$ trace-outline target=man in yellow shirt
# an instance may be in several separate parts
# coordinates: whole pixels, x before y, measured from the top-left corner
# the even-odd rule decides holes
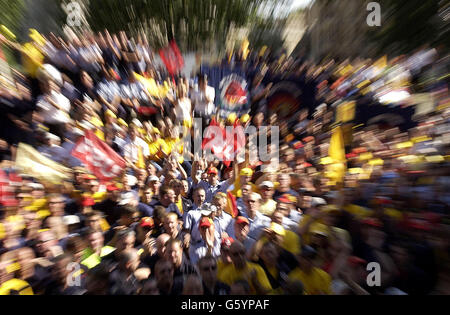
[[[246,257],[246,251],[244,246],[240,241],[235,241],[230,247],[230,253],[232,264],[226,267],[219,276],[219,280],[231,286],[238,281],[243,280],[250,284],[251,294],[264,295],[270,292],[272,288],[263,268],[256,264],[249,262]]]
[[[299,263],[299,267],[290,272],[288,277],[292,280],[297,280],[301,281],[304,287],[305,294],[310,295],[332,295],[331,286],[331,276],[327,273],[321,269],[314,267],[313,263],[315,258],[317,254],[316,250],[309,246],[304,246],[301,251],[301,253],[298,257]]]
[[[275,210],[277,206],[277,202],[272,199],[274,192],[274,185],[272,182],[268,181],[264,181],[259,185],[259,189],[261,193],[262,198],[261,205],[259,211],[263,214],[270,217]]]

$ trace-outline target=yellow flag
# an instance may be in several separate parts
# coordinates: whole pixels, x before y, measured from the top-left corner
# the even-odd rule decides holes
[[[23,173],[52,184],[59,184],[66,180],[71,178],[71,170],[63,165],[57,163],[41,154],[32,147],[24,143],[20,143],[17,150],[16,161],[16,165],[21,171]]]
[[[250,51],[249,50],[249,42],[246,38],[242,43],[241,48],[243,60],[246,60]]]
[[[336,122],[344,122],[342,123],[348,122],[353,120],[355,116],[356,102],[354,101],[350,101],[352,102],[347,102],[342,104],[338,106],[337,111],[336,118]]]
[[[329,157],[330,157],[336,162],[346,162],[344,143],[342,128],[339,126],[333,130],[330,142],[329,151]]]
[[[338,182],[342,182],[346,169],[346,162],[344,142],[342,128],[339,126],[333,130],[330,142],[329,151],[329,157],[332,159],[334,163],[328,166],[329,175],[334,181]]]

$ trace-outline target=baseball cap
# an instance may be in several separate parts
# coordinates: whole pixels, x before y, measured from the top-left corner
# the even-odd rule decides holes
[[[311,202],[311,206],[313,207],[322,206],[320,205],[325,205],[327,204],[325,200],[322,198],[317,197],[313,197]]]
[[[259,186],[259,187],[263,187],[274,188],[274,186],[272,182],[268,181],[263,181]]]
[[[63,221],[65,225],[70,225],[80,223],[80,218],[76,215],[68,215],[63,217]]]
[[[227,248],[231,246],[231,245],[234,241],[235,240],[231,237],[227,237],[227,238],[222,239],[221,246],[223,247],[227,247]]]
[[[281,203],[289,204],[293,204],[293,203],[297,202],[297,198],[291,195],[285,194],[283,194],[277,201]]]
[[[238,116],[234,113],[231,113],[227,118],[227,122],[232,123],[234,123],[236,121],[237,117]]]
[[[286,232],[283,226],[277,223],[273,222],[272,221],[270,228],[272,231],[279,235],[284,236],[286,235]]]
[[[93,206],[95,204],[95,200],[91,197],[85,197],[84,199],[83,197],[81,204],[82,202],[82,206],[86,207],[87,206]]]
[[[150,182],[155,181],[159,181],[159,178],[157,176],[153,175],[149,177],[147,181]]]
[[[126,205],[130,203],[131,201],[135,200],[135,196],[133,192],[125,192],[121,194],[121,199],[119,203],[119,205]]]
[[[217,176],[218,172],[217,168],[213,167],[211,167],[207,170],[207,174],[216,174]]]
[[[244,224],[242,223],[249,225],[249,223],[248,219],[242,216],[238,216],[235,221],[235,223],[240,224]]]
[[[206,217],[210,215],[217,210],[216,206],[212,205],[208,203],[206,203],[201,207],[200,211],[202,216]]]
[[[253,174],[253,170],[249,168],[243,168],[240,172],[240,176],[252,176]]]
[[[213,222],[210,218],[207,217],[203,217],[200,222],[199,225],[199,229],[200,229],[204,227],[208,227],[208,228],[212,226]]]
[[[143,227],[147,227],[154,228],[155,225],[154,222],[153,218],[149,217],[143,217],[140,221],[140,226]]]
[[[119,188],[116,184],[112,183],[112,184],[107,185],[107,191],[115,191],[119,190]]]
[[[250,119],[250,115],[246,114],[245,114],[240,118],[240,122],[243,123],[245,123],[249,121]]]

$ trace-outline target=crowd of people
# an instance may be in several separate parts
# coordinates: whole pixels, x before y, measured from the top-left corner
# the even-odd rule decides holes
[[[0,86],[1,219],[0,224],[0,294],[93,295],[365,295],[398,294],[419,295],[448,293],[449,230],[448,226],[449,188],[450,108],[448,88],[448,56],[435,49],[424,48],[411,55],[389,60],[327,61],[317,65],[299,58],[276,58],[268,52],[236,58],[251,75],[250,95],[251,110],[242,116],[216,117],[215,92],[204,75],[170,77],[154,66],[155,60],[145,37],[129,38],[123,31],[116,35],[106,31],[96,34],[72,35],[66,39],[51,34],[46,37],[34,32],[29,43],[21,45],[2,36],[0,43],[22,54],[23,72],[13,71],[12,84]],[[280,126],[279,146],[269,143],[270,150],[280,158],[274,168],[270,161],[235,161],[229,164],[195,155],[188,161],[182,145],[183,137],[194,135],[193,118],[201,118],[205,127],[213,118],[224,125],[249,127]],[[273,73],[303,77],[316,85],[315,109],[301,108],[291,120],[282,119],[268,110],[267,97],[273,85],[263,79]],[[352,102],[369,99],[392,106],[419,106],[411,100],[418,93],[432,99],[431,107],[419,113],[414,127],[403,131],[391,121],[364,125],[353,125]],[[127,162],[122,175],[108,182],[100,180],[72,152],[76,144],[90,130]],[[57,184],[24,173],[15,166],[18,143],[30,144],[42,155],[72,170],[72,177]],[[336,124],[341,128],[344,160],[337,161],[330,152],[338,150],[333,140]]]

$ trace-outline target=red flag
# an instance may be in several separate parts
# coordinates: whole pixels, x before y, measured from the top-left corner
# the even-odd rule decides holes
[[[184,64],[184,60],[175,41],[173,39],[166,48],[161,49],[159,53],[161,58],[165,65],[170,75],[171,74],[172,75],[183,68]]]
[[[86,165],[87,169],[93,173],[97,178],[103,181],[109,181],[119,176],[126,166],[126,162],[114,150],[101,140],[91,131],[87,131],[84,136],[76,145],[72,153],[72,155],[82,161]]]
[[[22,178],[12,171],[8,176],[4,170],[0,169],[0,205],[7,206],[13,206],[18,205],[18,201],[15,197],[15,190],[14,186],[20,187],[22,180]]]

